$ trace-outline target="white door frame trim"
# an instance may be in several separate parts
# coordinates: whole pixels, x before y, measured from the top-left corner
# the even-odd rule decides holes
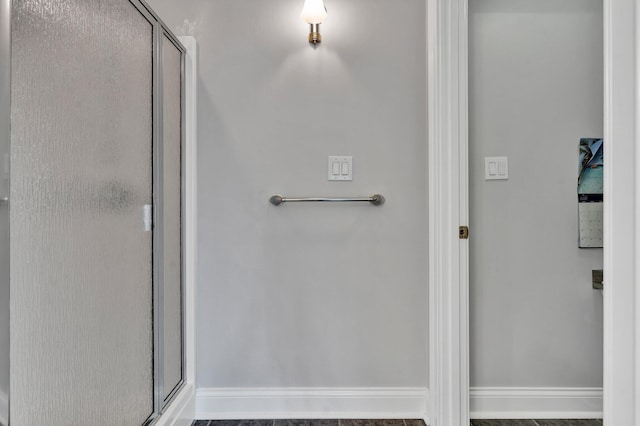
[[[468,242],[457,238],[458,225],[468,225],[468,68],[468,0],[427,0],[428,69],[429,245],[430,410],[427,416],[431,426],[469,426]],[[640,43],[638,26],[640,10],[633,0],[604,0],[605,138],[607,145],[607,165],[605,169],[604,248],[605,289],[604,294],[604,421],[606,425],[640,425],[640,409],[635,402],[640,396],[640,370],[635,361],[640,353],[640,315],[636,315],[636,305],[640,305],[640,291],[634,291],[638,283],[635,265],[640,246],[640,227],[636,226],[636,212],[640,212],[640,173],[635,172],[635,165],[640,163],[640,150],[636,150],[638,113],[638,63]]]
[[[640,199],[637,169],[638,161],[637,139],[638,107],[638,9],[636,0],[604,0],[605,132],[607,164],[604,177],[605,193],[604,216],[604,260],[605,280],[604,303],[604,421],[606,425],[640,425],[638,400],[640,385],[636,360],[640,354],[638,334],[640,327],[638,312],[638,278],[636,267],[640,236],[637,224],[638,204]]]
[[[469,426],[468,317],[468,241],[458,239],[459,225],[468,225],[467,132],[467,0],[427,0],[428,90],[429,244],[429,297],[430,407],[427,420],[431,426]]]

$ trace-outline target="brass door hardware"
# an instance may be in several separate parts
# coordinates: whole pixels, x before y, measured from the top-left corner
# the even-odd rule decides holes
[[[465,240],[469,238],[469,228],[466,226],[460,226],[459,229],[459,239],[465,239]]]

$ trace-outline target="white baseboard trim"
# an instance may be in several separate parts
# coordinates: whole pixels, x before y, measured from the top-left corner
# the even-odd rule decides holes
[[[165,410],[161,416],[154,424],[154,426],[191,426],[195,416],[196,393],[194,383],[187,383],[179,393],[175,396],[173,400]]]
[[[298,418],[302,419],[343,418],[426,418],[429,394],[427,388],[199,388],[196,392],[196,419],[287,419]]]
[[[0,425],[7,425],[8,423],[8,417],[7,419],[9,406],[8,405],[8,397],[4,392],[0,391]]]
[[[545,419],[555,418],[568,419],[602,418],[603,414],[603,388],[538,388],[480,387],[482,388],[470,388],[470,418],[475,419],[530,419],[534,418]]]

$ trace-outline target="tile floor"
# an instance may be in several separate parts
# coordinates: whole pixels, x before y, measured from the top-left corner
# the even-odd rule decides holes
[[[424,420],[400,419],[376,420],[352,419],[346,420],[332,419],[325,419],[321,420],[198,420],[194,422],[192,426],[425,426]]]
[[[391,419],[383,420],[371,420],[357,419],[341,420],[337,419],[333,420],[328,420],[323,420],[199,420],[194,422],[192,426],[426,426],[422,420],[405,419],[395,420]],[[589,420],[471,420],[471,426],[602,426],[602,420],[596,419]]]
[[[535,420],[471,420],[471,426],[600,426],[603,424],[601,419],[577,420],[548,420],[537,419]]]

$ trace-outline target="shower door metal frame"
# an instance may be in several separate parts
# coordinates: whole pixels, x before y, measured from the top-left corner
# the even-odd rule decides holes
[[[128,0],[153,26],[153,86],[152,90],[153,102],[153,167],[153,299],[153,411],[144,425],[150,425],[158,420],[166,407],[184,386],[186,374],[185,357],[185,288],[184,236],[185,230],[184,218],[185,204],[185,113],[185,59],[186,49],[144,0]],[[163,161],[164,124],[163,117],[163,56],[162,51],[165,35],[181,53],[181,68],[180,72],[181,84],[181,198],[181,233],[180,263],[181,273],[180,286],[181,302],[181,379],[177,386],[167,394],[164,385],[164,359],[163,355],[164,341],[164,280],[163,273],[164,243],[163,226],[164,220],[163,195],[164,191],[163,176],[164,172]]]
[[[160,82],[164,81],[162,70],[163,58],[162,54],[165,38],[170,41],[175,48],[179,50],[181,56],[180,75],[180,198],[180,287],[181,353],[181,379],[175,387],[169,390],[165,389],[164,381],[162,378],[162,400],[158,402],[162,408],[166,407],[183,387],[185,383],[186,371],[185,359],[186,355],[185,337],[186,333],[185,322],[186,302],[185,293],[185,261],[184,256],[185,226],[184,215],[186,203],[186,184],[185,180],[186,160],[186,144],[185,96],[185,58],[186,50],[179,40],[158,17],[159,28],[157,44],[158,46]],[[157,104],[163,109],[164,94],[160,85],[161,93]],[[160,209],[162,214],[158,216],[159,223],[164,223],[164,210]],[[158,189],[159,194],[164,194],[164,185]],[[159,368],[156,372],[161,375],[165,372]],[[163,147],[157,151],[163,156]],[[162,166],[158,168],[160,173],[164,171]],[[161,131],[164,122],[160,122]],[[165,325],[161,323],[163,333]],[[162,142],[164,142],[164,136],[162,132]],[[164,287],[164,281],[162,281],[162,290]],[[159,202],[158,207],[163,206]],[[165,363],[159,365],[163,367]],[[160,156],[159,160],[164,159]],[[164,302],[164,295],[162,301]]]
[[[184,291],[185,287],[184,237],[185,230],[184,221],[185,199],[185,135],[185,62],[184,58],[186,50],[175,35],[170,31],[160,18],[151,11],[157,21],[154,30],[154,184],[154,223],[161,226],[154,225],[154,278],[154,309],[154,348],[164,348],[164,278],[162,264],[164,257],[164,235],[163,231],[164,217],[163,197],[164,191],[164,113],[163,108],[164,102],[163,77],[163,44],[166,38],[180,51],[181,59],[180,79],[181,83],[181,101],[180,181],[181,192],[180,199],[181,228],[180,232],[181,246],[180,251],[181,337],[181,380],[174,388],[167,391],[164,381],[164,354],[162,350],[154,350],[154,387],[155,397],[154,404],[155,410],[154,415],[158,417],[184,386],[186,373],[185,360],[185,326],[184,313],[186,312]]]
[[[10,153],[10,128],[11,106],[11,8],[11,0],[0,0],[0,109],[0,147],[4,146]],[[9,209],[9,186],[7,186],[7,194],[0,194],[0,209],[5,208]],[[9,403],[11,391],[7,396],[7,421],[9,424],[10,416],[10,405]],[[10,237],[8,232],[7,234],[6,241],[0,241],[0,244],[6,244],[7,252],[10,248]],[[0,274],[6,274],[6,278],[8,284],[10,281],[10,269],[4,271],[0,271]],[[7,305],[10,306],[10,297]],[[10,167],[9,163],[4,167]],[[0,324],[0,326],[8,326],[8,324],[4,325]],[[10,293],[10,284],[8,290]]]

